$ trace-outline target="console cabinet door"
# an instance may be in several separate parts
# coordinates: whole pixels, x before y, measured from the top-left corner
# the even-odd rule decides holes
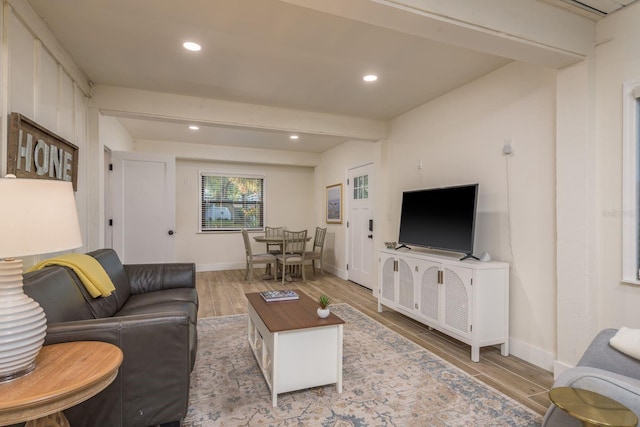
[[[472,307],[471,301],[472,295],[471,281],[472,277],[472,269],[456,267],[447,265],[443,269],[443,298],[441,322],[444,328],[456,333],[469,335],[471,331]]]
[[[395,257],[388,255],[381,255],[379,268],[380,286],[379,293],[380,297],[380,301],[394,308],[397,303],[397,295],[395,282],[396,276],[396,261]]]
[[[440,323],[440,290],[441,286],[438,281],[440,268],[439,264],[424,262],[421,266],[418,279],[419,287],[419,301],[418,306],[420,315],[430,321]]]
[[[415,290],[412,266],[403,258],[397,258],[398,278],[398,308],[411,312],[415,311]]]

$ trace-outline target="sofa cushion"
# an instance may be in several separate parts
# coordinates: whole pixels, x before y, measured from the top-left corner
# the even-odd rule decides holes
[[[38,302],[45,312],[48,323],[52,323],[93,319],[94,317],[80,288],[84,289],[83,285],[76,283],[77,277],[65,267],[57,266],[53,266],[26,273],[23,280],[25,294]]]
[[[192,323],[197,321],[197,307],[192,302],[178,301],[167,301],[160,303],[143,305],[143,304],[129,306],[129,304],[125,304],[123,308],[114,315],[114,317],[126,316],[144,314],[155,314],[186,313],[189,319]]]
[[[192,263],[171,263],[167,264],[131,264],[123,265],[131,286],[131,293],[136,294],[176,288],[195,288],[195,265]]]
[[[131,295],[125,304],[126,310],[133,310],[144,306],[160,304],[167,302],[177,302],[177,301],[194,303],[197,308],[198,296],[195,288],[178,288],[176,289],[168,289],[160,291],[144,293],[143,294]]]
[[[116,253],[113,249],[101,249],[87,253],[96,259],[102,266],[111,279],[116,289],[109,297],[101,298],[97,298],[96,302],[105,312],[99,317],[108,317],[112,316],[123,307],[131,294],[130,288],[130,282],[122,264]]]

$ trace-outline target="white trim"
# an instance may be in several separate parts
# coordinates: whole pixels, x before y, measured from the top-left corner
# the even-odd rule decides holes
[[[509,337],[509,353],[525,361],[548,371],[555,369],[555,358],[557,356],[553,353],[532,345],[524,341]]]
[[[638,277],[638,205],[638,189],[637,180],[640,172],[638,164],[638,121],[639,114],[638,101],[634,95],[640,91],[640,79],[623,84],[623,150],[622,161],[623,165],[622,184],[622,241],[623,246],[622,251],[623,255],[622,266],[622,281],[626,283],[639,284]]]
[[[558,378],[561,374],[570,369],[574,367],[563,362],[556,360],[554,363],[553,368],[554,380]]]

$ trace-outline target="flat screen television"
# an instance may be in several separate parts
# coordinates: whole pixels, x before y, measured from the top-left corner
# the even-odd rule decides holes
[[[472,257],[473,252],[478,191],[478,184],[465,185],[403,192],[400,223],[399,237],[398,241],[401,247],[415,246],[461,253],[466,255],[462,259]]]

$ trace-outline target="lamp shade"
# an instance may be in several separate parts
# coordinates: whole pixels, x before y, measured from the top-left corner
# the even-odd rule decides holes
[[[68,182],[38,179],[19,179],[9,177],[0,179],[0,199],[3,204],[0,210],[0,382],[8,381],[27,374],[35,369],[37,356],[43,344],[46,333],[46,316],[40,305],[23,292],[23,262],[16,257],[63,251],[81,246],[82,243],[72,184]]]
[[[5,258],[43,254],[68,250],[82,246],[82,240],[79,225],[73,189],[71,182],[39,179],[0,178],[0,198],[3,206],[0,212],[0,259]]]

